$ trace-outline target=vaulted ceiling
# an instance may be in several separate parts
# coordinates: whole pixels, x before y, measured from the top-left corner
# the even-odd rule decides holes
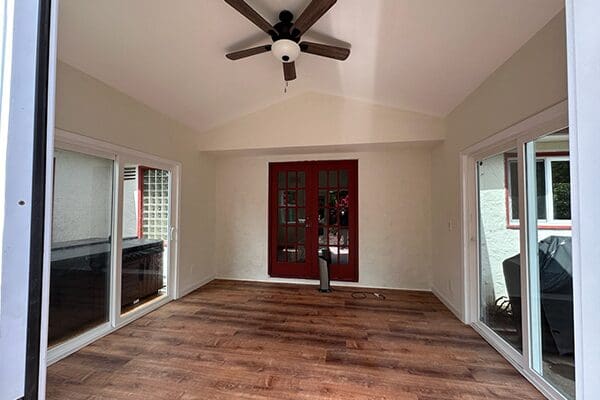
[[[298,79],[290,84],[287,95],[283,93],[284,87],[281,64],[268,53],[234,62],[223,57],[226,52],[271,42],[265,34],[221,0],[61,0],[59,23],[59,55],[60,59],[157,110],[201,132],[296,94],[313,91],[360,99],[397,108],[438,116],[446,115],[564,7],[562,0],[341,0],[304,36],[310,40],[331,44],[351,44],[352,54],[346,62],[340,62],[303,53],[297,62]],[[275,23],[280,10],[288,9],[298,15],[310,0],[246,0],[270,22]]]

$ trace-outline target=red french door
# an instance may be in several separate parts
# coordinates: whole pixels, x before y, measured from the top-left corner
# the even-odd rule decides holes
[[[328,250],[331,257],[330,275],[333,280],[358,281],[358,170],[358,163],[356,160],[320,161],[271,163],[269,167],[269,276],[277,277],[318,279],[318,254],[320,250]]]

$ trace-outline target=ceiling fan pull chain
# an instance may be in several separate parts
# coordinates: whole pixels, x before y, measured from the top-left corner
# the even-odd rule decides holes
[[[288,89],[289,85],[289,83],[287,80],[285,83],[284,90],[284,94],[287,94]]]

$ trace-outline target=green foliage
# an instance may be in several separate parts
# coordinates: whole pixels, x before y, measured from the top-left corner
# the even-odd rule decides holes
[[[571,212],[570,189],[570,183],[553,183],[553,189],[554,215],[555,219],[571,219]]]

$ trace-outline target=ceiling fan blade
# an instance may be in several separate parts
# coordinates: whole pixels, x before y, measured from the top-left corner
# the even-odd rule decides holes
[[[265,32],[270,35],[276,34],[276,32],[272,25],[267,21],[251,7],[243,0],[225,0],[225,2],[235,9],[248,19]]]
[[[291,63],[283,63],[284,77],[286,81],[290,81],[295,80],[297,76],[296,75],[295,63],[293,62],[289,62]]]
[[[310,42],[301,42],[299,45],[302,52],[308,53],[325,57],[331,58],[342,61],[347,59],[350,54],[350,49],[334,46],[316,43]]]
[[[227,54],[226,53],[226,57],[231,60],[237,60],[248,57],[271,51],[271,45],[264,45],[252,48],[234,52]]]
[[[295,36],[301,36],[325,14],[338,0],[312,0],[308,6],[297,19],[294,23],[294,31]]]

